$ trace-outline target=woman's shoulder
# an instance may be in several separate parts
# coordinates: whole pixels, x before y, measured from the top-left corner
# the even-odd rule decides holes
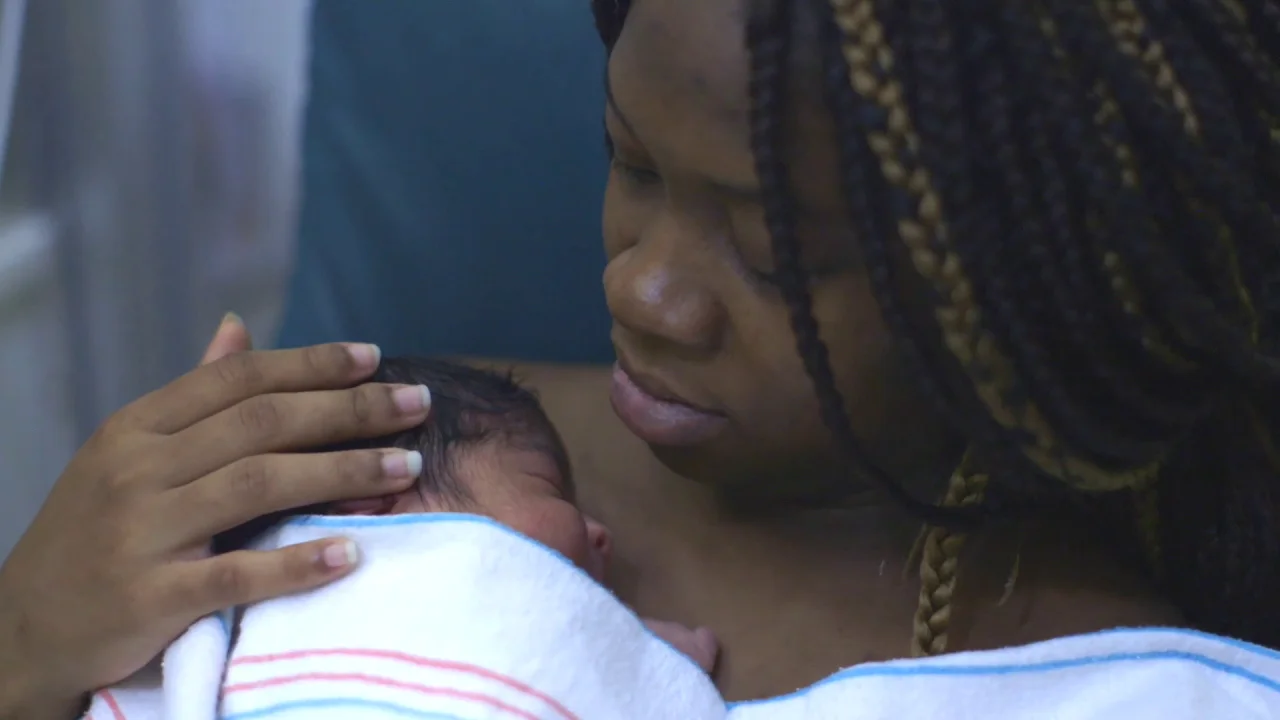
[[[1112,630],[1061,638],[1025,646],[852,667],[810,687],[787,696],[732,705],[731,719],[748,720],[814,716],[827,708],[860,707],[861,717],[903,720],[945,717],[957,720],[997,717],[1051,717],[1077,720],[1118,717],[1139,719],[1243,718],[1273,718],[1280,709],[1280,652],[1226,638],[1188,630],[1150,628]]]

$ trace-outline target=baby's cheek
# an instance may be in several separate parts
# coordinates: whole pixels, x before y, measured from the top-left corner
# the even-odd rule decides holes
[[[580,512],[568,502],[550,499],[542,502],[529,503],[506,513],[507,517],[494,517],[501,523],[561,553],[578,566],[594,574],[589,543],[585,522]]]

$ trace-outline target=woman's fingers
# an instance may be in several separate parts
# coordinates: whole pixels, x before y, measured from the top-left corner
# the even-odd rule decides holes
[[[244,458],[259,454],[317,448],[341,442],[387,435],[422,423],[430,411],[430,392],[423,386],[368,384],[344,390],[258,395],[220,412],[166,439],[173,443],[174,486],[200,477]]]
[[[244,458],[190,484],[166,493],[162,516],[181,519],[167,531],[173,535],[162,539],[176,545],[207,541],[210,537],[272,513],[334,501],[394,494],[411,486],[422,470],[421,453],[394,449],[381,450],[356,450],[328,453],[261,455]]]
[[[313,589],[347,573],[357,565],[359,553],[353,542],[342,537],[296,545],[272,551],[236,551],[198,561],[172,564],[156,575],[153,586],[146,591],[155,601],[154,606],[162,617],[198,617],[233,607],[251,604],[271,598]]]
[[[235,313],[226,313],[199,364],[205,365],[233,354],[252,350],[252,340],[248,330],[241,319]]]
[[[349,387],[370,376],[376,369],[380,360],[380,350],[374,345],[338,343],[291,350],[235,353],[201,367],[136,401],[119,414],[118,419],[136,428],[163,434],[174,433],[250,398],[270,393],[284,393]]]

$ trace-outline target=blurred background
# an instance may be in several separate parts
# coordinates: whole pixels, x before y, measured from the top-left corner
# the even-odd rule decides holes
[[[225,311],[239,312],[259,339],[273,336],[289,269],[297,193],[298,148],[307,43],[308,0],[0,0],[0,37],[15,34],[14,8],[25,8],[8,146],[0,182],[0,559],[7,554],[76,447],[111,411],[190,368]],[[0,112],[4,109],[6,79],[0,73]]]

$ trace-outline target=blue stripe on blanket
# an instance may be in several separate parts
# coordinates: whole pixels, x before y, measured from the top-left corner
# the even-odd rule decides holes
[[[787,695],[759,700],[728,703],[730,709],[741,706],[761,706],[801,698],[815,690],[834,683],[868,677],[965,677],[1011,675],[1048,672],[1124,662],[1135,662],[1173,660],[1190,662],[1249,681],[1280,694],[1280,681],[1260,675],[1246,669],[1197,654],[1177,651],[1154,651],[1145,653],[1120,653],[1098,656],[1086,656],[1072,659],[1029,664],[976,666],[896,665],[883,665],[850,668],[835,674],[811,686]]]
[[[368,711],[380,711],[393,716],[414,718],[418,720],[469,720],[455,715],[422,711],[391,703],[352,698],[320,698],[282,703],[246,712],[222,716],[222,720],[261,720],[288,712],[307,710],[346,709]]]

